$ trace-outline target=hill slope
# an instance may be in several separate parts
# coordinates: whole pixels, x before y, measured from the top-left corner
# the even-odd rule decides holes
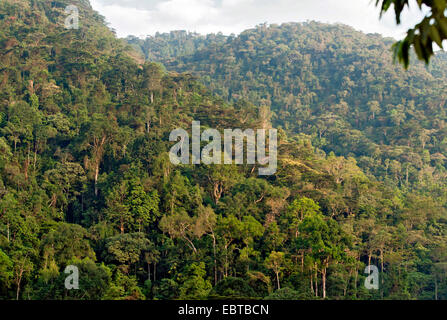
[[[429,68],[416,62],[407,73],[398,65],[393,65],[390,48],[394,40],[371,34],[367,35],[343,25],[330,25],[311,22],[267,26],[263,25],[242,33],[237,37],[228,37],[226,42],[209,39],[207,47],[191,53],[159,59],[169,70],[194,72],[211,89],[228,101],[246,100],[255,105],[270,107],[274,113],[273,124],[282,128],[292,135],[304,134],[310,137],[312,143],[328,152],[333,151],[341,156],[353,155],[359,159],[363,168],[372,172],[378,179],[384,179],[387,175],[388,162],[397,161],[408,168],[396,174],[401,175],[406,182],[415,182],[419,179],[420,169],[425,166],[436,168],[440,164],[445,169],[444,159],[447,155],[447,133],[445,125],[447,118],[447,54],[439,53]],[[153,46],[149,48],[150,56],[158,57],[159,47]],[[371,163],[381,161],[382,168]],[[166,43],[169,48],[176,43]],[[193,40],[198,36],[190,35]]]

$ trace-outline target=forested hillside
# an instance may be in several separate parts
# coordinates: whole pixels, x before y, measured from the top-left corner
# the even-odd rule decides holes
[[[428,71],[420,64],[407,73],[392,64],[387,50],[392,41],[358,33],[346,27],[311,23],[303,25],[263,26],[236,37],[213,36],[205,37],[179,32],[142,41],[130,37],[132,45],[117,39],[86,0],[1,0],[0,13],[0,298],[5,299],[325,299],[447,299],[447,194],[445,161],[447,156],[446,95],[446,58],[438,57]],[[168,156],[170,131],[178,127],[189,129],[193,120],[200,120],[204,128],[279,128],[278,171],[273,177],[259,178],[252,165],[172,165]],[[68,4],[77,4],[80,14],[80,30],[65,30],[65,8]],[[380,271],[380,290],[366,290],[364,268],[375,264]],[[79,266],[79,290],[67,290],[64,285],[66,265]],[[149,59],[164,63],[169,72],[162,65],[141,60],[141,51]],[[203,83],[190,74],[196,73]]]
[[[134,49],[148,60],[157,61],[165,61],[169,59],[192,54],[199,50],[226,43],[228,38],[222,34],[210,34],[206,36],[203,36],[199,34],[178,30],[180,31],[172,31],[169,33],[158,33],[154,36],[150,36],[143,40],[137,37],[131,36],[127,37],[126,41],[133,46]]]

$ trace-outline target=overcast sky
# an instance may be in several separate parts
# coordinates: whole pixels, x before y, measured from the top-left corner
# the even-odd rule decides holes
[[[334,23],[338,22],[352,26],[357,29],[369,33],[379,33],[397,38],[402,38],[406,30],[420,20],[421,14],[418,7],[413,3],[412,9],[406,11],[404,16],[406,23],[396,28],[393,12],[388,13],[379,21],[379,11],[374,5],[376,0],[91,0],[92,7],[104,16],[111,27],[115,29],[119,37],[130,35],[142,37],[160,32],[168,32],[172,30],[185,30],[198,32],[204,34],[222,32],[227,35],[233,33],[237,34],[244,30],[265,22],[270,23],[297,22],[312,20]]]

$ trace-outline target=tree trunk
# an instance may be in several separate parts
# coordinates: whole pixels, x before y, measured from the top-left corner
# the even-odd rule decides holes
[[[214,264],[214,278],[215,286],[217,283],[217,267],[216,250],[216,239],[214,235],[214,233],[212,237],[213,239],[213,248]]]
[[[28,172],[30,161],[30,149],[28,144],[28,151],[26,159],[24,168],[24,172],[25,182],[28,182]]]
[[[154,282],[156,282],[156,267],[157,263],[155,261],[154,263]]]
[[[406,170],[406,185],[408,185],[409,181],[409,165],[407,165]]]
[[[346,284],[344,288],[344,292],[343,296],[346,297],[347,291],[349,287],[350,278],[352,274],[352,269],[350,269],[348,276],[348,278],[346,282]]]
[[[225,248],[225,259],[224,272],[224,276],[225,278],[228,277],[228,245],[226,245]]]
[[[36,171],[37,155],[37,150],[35,145],[34,149],[34,153],[33,168],[34,172]]]
[[[23,273],[23,267],[20,271],[19,275],[17,275],[17,285],[16,296],[16,300],[19,300],[20,288],[21,281]]]
[[[94,139],[94,151],[95,159],[94,157],[95,169],[95,178],[94,184],[95,192],[95,196],[98,196],[98,190],[97,185],[99,174],[100,165],[102,160],[104,148],[105,142],[106,144],[107,137],[108,136],[104,135],[99,142],[97,138]]]
[[[311,273],[310,276],[310,280],[311,294],[314,295],[313,279],[313,273]]]
[[[436,276],[435,276],[434,280],[435,278],[435,300],[438,300],[438,286]]]
[[[193,243],[188,237],[184,236],[184,238],[189,244],[191,248],[192,250],[193,248],[194,253],[197,253],[197,250]]]
[[[98,194],[98,190],[97,185],[99,173],[99,164],[97,163],[95,167],[95,172],[94,185],[94,189],[95,195],[97,198]]]
[[[278,290],[280,290],[280,283],[279,276],[279,272],[274,272],[276,273],[277,283]]]
[[[16,300],[19,300],[20,284],[20,280],[17,285],[16,296]]]
[[[301,256],[301,271],[304,272],[304,251]]]

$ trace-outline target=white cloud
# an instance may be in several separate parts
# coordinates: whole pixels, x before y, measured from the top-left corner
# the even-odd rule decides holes
[[[404,13],[404,21],[408,22],[401,26],[396,26],[393,13],[388,13],[379,21],[379,10],[374,6],[375,0],[246,0],[91,0],[93,8],[103,14],[120,37],[124,37],[128,35],[144,36],[158,32],[168,32],[172,30],[181,30],[195,31],[203,34],[221,32],[225,34],[237,33],[265,22],[271,23],[296,22],[311,20],[333,23],[343,23],[365,32],[375,32],[401,39],[406,30],[417,22],[422,16],[414,2],[411,10]]]

